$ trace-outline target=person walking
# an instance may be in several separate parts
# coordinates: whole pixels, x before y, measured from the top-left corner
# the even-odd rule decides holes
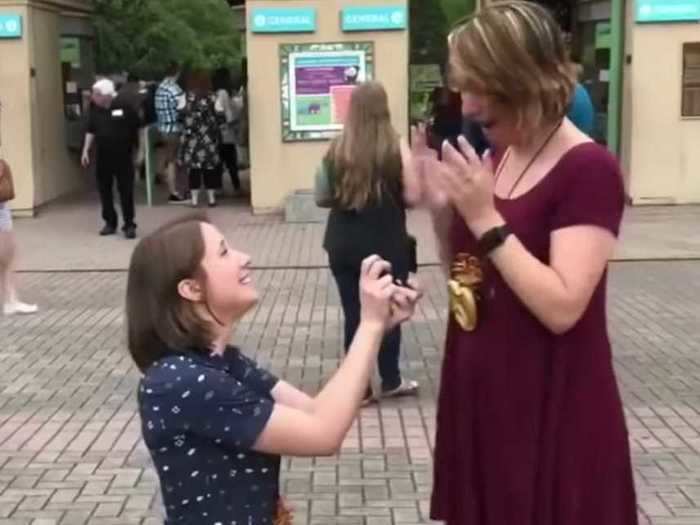
[[[103,236],[115,234],[118,226],[118,218],[113,201],[113,190],[115,179],[119,194],[123,219],[123,231],[126,238],[133,239],[136,235],[136,224],[134,220],[134,151],[138,146],[140,123],[138,115],[131,105],[117,96],[113,82],[107,78],[96,82],[93,87],[93,105],[89,113],[87,129],[81,160],[83,167],[87,168],[91,162],[90,152],[94,143],[96,147],[96,173],[102,209],[102,215],[105,225],[99,233]]]
[[[174,63],[169,66],[165,77],[158,87],[155,94],[155,106],[157,118],[157,127],[163,144],[161,162],[159,173],[165,172],[169,193],[168,204],[182,204],[185,200],[178,190],[178,172],[177,168],[178,152],[181,142],[182,125],[178,109],[182,104],[184,97],[184,92],[178,83],[180,72],[179,66]]]
[[[38,306],[25,303],[19,299],[15,283],[14,271],[16,263],[16,239],[13,230],[12,214],[8,202],[13,198],[14,190],[14,183],[9,165],[0,156],[0,190],[5,190],[0,192],[0,300],[2,304],[3,315],[26,314],[32,314],[38,312]]]
[[[449,46],[452,83],[463,95],[463,114],[481,124],[490,142],[502,155],[480,157],[462,137],[456,148],[445,142],[442,163],[431,154],[420,132],[413,143],[413,155],[419,165],[425,203],[429,205],[449,280],[450,308],[438,408],[431,518],[452,525],[636,525],[638,519],[627,429],[611,353],[606,314],[607,265],[614,252],[624,208],[623,181],[616,158],[576,128],[566,115],[576,80],[559,28],[548,11],[536,3],[508,0],[489,5],[454,30]]]
[[[206,188],[209,207],[216,207],[216,190],[221,188],[220,150],[221,140],[220,126],[225,118],[223,114],[216,114],[216,97],[211,89],[210,76],[201,71],[195,71],[188,76],[188,88],[184,104],[180,109],[183,125],[180,150],[180,164],[188,171],[192,206],[197,208],[199,201],[199,196],[202,185]]]
[[[229,344],[235,327],[258,301],[249,256],[232,248],[218,229],[204,217],[186,217],[166,225],[140,242],[133,253],[129,267],[126,300],[126,317],[129,353],[143,375],[137,390],[143,437],[158,474],[167,523],[234,523],[250,525],[291,525],[290,515],[280,492],[281,456],[322,456],[336,454],[355,419],[385,331],[412,317],[418,293],[393,283],[389,263],[374,255],[363,262],[360,275],[361,320],[348,357],[320,392],[312,397],[260,367],[239,348]]]
[[[402,140],[392,125],[386,91],[379,82],[367,82],[357,86],[352,93],[348,115],[342,134],[333,141],[323,160],[323,169],[328,179],[331,211],[328,219],[323,246],[328,255],[331,271],[338,287],[345,320],[344,340],[345,352],[349,351],[360,320],[360,299],[357,286],[362,260],[375,252],[391,263],[393,275],[403,283],[407,283],[410,271],[415,271],[410,239],[406,227],[406,207],[420,200],[418,182],[414,173],[405,162],[410,155],[408,144]],[[416,395],[419,383],[402,378],[399,365],[400,356],[401,332],[398,326],[386,335],[379,356],[379,371],[382,383],[380,392],[375,397],[369,384],[365,394],[366,404],[380,397]]]

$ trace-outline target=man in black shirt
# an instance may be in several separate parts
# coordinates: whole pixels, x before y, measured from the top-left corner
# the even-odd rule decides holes
[[[138,135],[140,119],[137,113],[128,102],[120,99],[111,80],[101,79],[93,87],[93,103],[88,119],[87,132],[82,157],[82,165],[87,168],[90,163],[90,148],[96,143],[96,169],[99,193],[101,198],[102,214],[105,224],[99,235],[111,235],[115,233],[118,225],[118,219],[113,203],[113,187],[115,177],[120,198],[124,225],[123,230],[126,238],[133,239],[136,235],[136,225],[134,221],[134,178],[133,153],[138,144]]]

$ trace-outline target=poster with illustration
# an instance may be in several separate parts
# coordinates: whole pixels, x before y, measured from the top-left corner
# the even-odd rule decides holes
[[[340,43],[336,44],[315,44],[281,45],[282,110],[283,141],[325,140],[331,138],[341,131],[348,109],[352,91],[357,84],[372,78],[373,48],[372,43]]]

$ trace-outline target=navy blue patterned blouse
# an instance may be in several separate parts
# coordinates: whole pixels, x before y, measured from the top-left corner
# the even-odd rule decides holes
[[[144,438],[159,476],[166,513],[166,524],[254,525],[273,524],[279,493],[280,456],[259,453],[251,449],[270,417],[274,404],[270,391],[278,382],[277,378],[259,368],[255,362],[244,356],[236,347],[229,347],[222,357],[196,352],[170,355],[154,363],[146,372],[140,383],[138,398]]]

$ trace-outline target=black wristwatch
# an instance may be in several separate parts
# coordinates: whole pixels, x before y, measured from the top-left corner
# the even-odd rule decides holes
[[[512,233],[507,224],[506,224],[493,228],[484,233],[477,242],[477,247],[480,254],[485,257],[491,254],[496,249],[501,246]]]

